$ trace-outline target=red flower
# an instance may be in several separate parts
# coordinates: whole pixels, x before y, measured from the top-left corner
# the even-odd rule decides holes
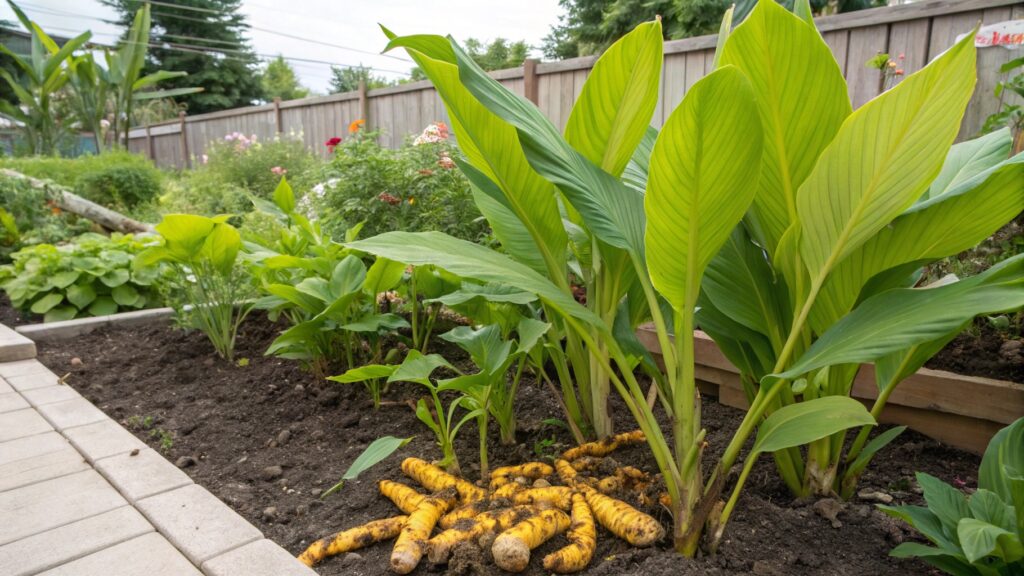
[[[378,199],[383,202],[393,206],[397,205],[401,203],[401,199],[387,192],[383,192],[379,194]]]
[[[333,153],[335,148],[343,141],[340,137],[332,137],[324,143],[330,153]]]

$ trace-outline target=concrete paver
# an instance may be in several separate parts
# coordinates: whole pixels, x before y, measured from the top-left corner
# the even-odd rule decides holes
[[[6,381],[3,377],[0,377],[0,393],[7,393],[14,392],[14,390]]]
[[[87,400],[81,397],[68,400],[36,406],[37,410],[58,430],[62,430],[93,423],[108,420],[108,416]]]
[[[0,545],[4,544],[123,506],[128,502],[93,469],[30,485],[0,493],[0,518],[5,519],[0,524]]]
[[[16,488],[86,470],[91,468],[78,451],[68,443],[64,449],[0,465],[0,492],[11,490]]]
[[[157,529],[191,560],[198,565],[215,556],[261,538],[262,533],[202,487],[194,484],[140,500],[134,504]]]
[[[33,359],[27,359],[13,362],[6,362],[0,363],[0,377],[7,379],[13,376],[41,372],[48,372],[47,368],[37,360]]]
[[[18,540],[0,548],[0,572],[14,576],[26,576],[50,569],[144,534],[154,532],[153,528],[137,510],[130,506],[123,506],[113,510]]]
[[[64,434],[86,458],[89,461],[94,463],[100,459],[114,455],[131,451],[135,449],[142,449],[147,446],[132,434],[112,420],[107,420],[65,430]]]
[[[28,390],[50,386],[59,385],[59,378],[54,374],[44,368],[44,371],[39,371],[4,377],[5,379],[15,390],[23,392]]]
[[[11,462],[60,450],[69,445],[68,441],[54,430],[18,439],[0,443],[0,466]]]
[[[250,576],[254,574],[272,574],[276,576],[316,576],[316,572],[299,562],[281,547],[266,539],[262,539],[235,549],[209,560],[202,565],[203,572],[210,576]]]
[[[36,410],[30,408],[4,413],[0,419],[0,443],[45,432],[54,429]]]
[[[34,406],[38,406],[72,399],[81,397],[81,395],[70,386],[66,385],[58,385],[54,386],[48,386],[27,390],[21,393],[29,403]]]
[[[160,534],[150,533],[102,550],[43,573],[39,576],[202,576],[200,571],[165,539]]]
[[[132,502],[163,492],[191,484],[191,479],[176,466],[151,449],[147,448],[132,456],[130,452],[102,459],[96,462],[96,469],[127,498]]]
[[[8,393],[0,393],[0,413],[23,409],[29,407],[29,403],[23,398],[21,394],[12,391]]]

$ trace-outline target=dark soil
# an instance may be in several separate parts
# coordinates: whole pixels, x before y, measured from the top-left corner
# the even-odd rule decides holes
[[[431,436],[406,403],[418,393],[415,385],[397,385],[385,395],[385,405],[375,412],[363,387],[315,382],[293,362],[262,356],[278,328],[254,317],[243,327],[238,354],[250,362],[242,367],[219,359],[201,334],[183,332],[164,326],[106,329],[76,340],[41,346],[40,360],[56,372],[71,373],[67,382],[170,459],[290,552],[298,555],[312,540],[367,521],[397,514],[392,504],[377,494],[377,482],[382,478],[400,479],[398,464],[403,456],[440,457]],[[889,549],[913,534],[908,528],[880,513],[869,502],[794,501],[779,481],[770,458],[762,457],[732,518],[718,555],[689,560],[677,556],[664,544],[648,549],[633,549],[601,529],[596,556],[585,575],[817,575],[826,576],[929,575],[936,573],[921,562],[888,558]],[[913,484],[913,471],[926,471],[943,479],[973,486],[979,459],[908,432],[882,453],[864,476],[862,487],[889,493],[899,502],[921,503]],[[521,388],[518,445],[499,448],[496,437],[492,443],[492,465],[519,463],[557,452],[570,445],[570,437],[559,428],[541,423],[543,419],[560,416],[548,390],[529,383]],[[409,445],[323,501],[317,495],[335,483],[366,444],[383,435],[416,436]],[[323,575],[386,575],[390,545],[380,544],[346,557],[330,558],[316,568]],[[712,457],[721,451],[742,414],[708,399],[703,410]],[[446,568],[428,566],[425,559],[415,573],[480,574],[499,573],[471,547]],[[460,435],[458,451],[466,475],[475,478],[476,428],[471,423]],[[644,446],[618,450],[614,457],[653,472],[655,467]],[[543,574],[539,559],[565,543],[559,536],[536,550],[526,574]],[[612,407],[621,428],[629,427],[629,415],[617,398]],[[668,525],[665,511],[649,510]],[[825,519],[831,507],[836,522]]]
[[[42,322],[42,317],[28,313],[24,313],[12,307],[9,298],[4,294],[0,293],[0,324],[12,327],[35,323]]]
[[[961,374],[987,377],[1015,382],[1024,384],[1024,338],[1014,338],[993,328],[988,322],[975,322],[973,328],[960,334],[925,365],[929,368],[945,370]]]

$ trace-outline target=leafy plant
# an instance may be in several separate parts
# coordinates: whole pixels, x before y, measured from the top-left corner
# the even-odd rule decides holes
[[[354,248],[415,265],[432,264],[480,282],[502,283],[538,295],[549,321],[558,322],[556,334],[568,335],[566,357],[581,359],[577,377],[592,362],[600,378],[591,383],[587,394],[594,423],[606,418],[607,390],[601,391],[602,378],[615,386],[644,433],[664,478],[672,503],[675,549],[693,556],[736,455],[721,462],[705,484],[701,461],[704,443],[693,365],[694,311],[702,273],[754,199],[762,148],[761,123],[752,86],[735,66],[722,66],[693,86],[656,139],[648,127],[658,96],[661,56],[660,23],[644,24],[611,47],[594,66],[566,128],[566,138],[530,103],[505,89],[479,69],[453,41],[431,36],[391,37],[390,47],[403,46],[432,80],[445,101],[468,161],[462,166],[490,206],[484,211],[507,252],[520,261],[441,234],[394,232],[350,244]],[[802,444],[850,427],[875,422],[861,404],[848,397],[809,401],[768,416],[759,433],[757,454]],[[644,360],[630,329],[648,314],[654,319],[665,352],[666,372],[658,375],[656,395],[673,426],[672,444],[663,436],[645,391],[632,371]],[[591,276],[577,263],[574,267],[589,284],[586,308],[577,302],[567,282],[568,263],[558,261],[570,245]],[[734,440],[741,445],[754,432],[754,425],[739,429]],[[677,349],[669,344],[666,314],[675,328]],[[671,314],[663,313],[654,287],[668,303]],[[557,202],[561,197],[570,224],[564,225]],[[605,421],[594,426],[600,433],[611,425]],[[573,347],[585,344],[588,352],[577,354]],[[727,134],[744,134],[744,138],[722,137]]]
[[[45,243],[54,244],[62,242],[92,229],[91,223],[62,211],[55,205],[52,191],[45,188],[35,188],[25,179],[0,177],[0,205],[8,216],[0,217],[3,241],[0,241],[0,262],[9,262],[11,253],[29,245]]]
[[[141,271],[163,262],[170,264],[176,281],[174,287],[183,297],[188,306],[179,308],[178,313],[206,335],[220,356],[232,361],[238,329],[251,309],[249,280],[236,261],[242,244],[238,231],[227,222],[228,216],[207,217],[184,214],[167,214],[155,229],[164,240],[163,244],[146,249],[134,259],[134,270]]]
[[[4,45],[0,45],[0,51],[9,57],[21,72],[20,80],[6,70],[0,70],[0,77],[10,86],[18,100],[17,104],[0,99],[0,115],[19,124],[24,133],[29,148],[33,154],[52,154],[56,151],[58,142],[66,128],[55,113],[54,103],[63,87],[67,84],[69,78],[65,64],[74,52],[89,40],[91,33],[87,31],[68,41],[61,47],[36,24],[29,19],[16,4],[8,0],[8,4],[24,27],[31,33],[31,55],[26,59],[12,51]]]
[[[405,320],[393,313],[382,311],[376,295],[392,289],[401,281],[405,266],[379,258],[369,269],[357,254],[323,235],[319,225],[295,211],[296,204],[292,189],[283,177],[274,194],[274,203],[253,198],[260,210],[273,216],[282,224],[275,237],[266,237],[247,242],[246,258],[265,295],[256,302],[255,307],[270,311],[273,319],[283,314],[293,324],[268,347],[267,353],[305,361],[319,378],[325,377],[332,365],[342,364],[348,370],[363,363],[383,361],[384,336],[391,331],[409,326]],[[379,404],[381,391],[377,381],[369,382],[375,407]],[[346,240],[355,240],[359,227],[346,232]]]
[[[994,92],[995,97],[999,100],[999,111],[987,117],[981,130],[983,134],[1005,127],[1010,128],[1013,136],[1013,144],[1012,149],[1014,154],[1024,152],[1024,106],[1006,102],[1007,96],[1012,94],[1019,98],[1024,98],[1024,57],[1019,57],[1004,64],[1000,67],[1000,72],[1007,75],[1007,79],[997,83]],[[1022,69],[1011,77],[1010,73],[1018,69]]]
[[[373,441],[350,465],[337,484],[325,491],[319,498],[323,499],[342,488],[345,481],[356,479],[361,474],[389,456],[397,450],[410,442],[415,437],[403,438],[398,438],[391,436],[384,436]]]
[[[424,355],[416,350],[410,350],[402,363],[398,365],[371,364],[352,369],[341,375],[328,378],[333,381],[344,383],[362,382],[367,380],[386,379],[388,383],[399,382],[409,382],[419,384],[428,390],[430,397],[430,402],[420,397],[415,408],[416,417],[434,433],[443,456],[437,464],[456,474],[460,473],[458,458],[454,450],[454,441],[458,432],[465,424],[486,413],[484,408],[470,406],[470,397],[463,395],[459,395],[445,407],[439,394],[450,388],[447,381],[432,381],[432,375],[438,368],[445,368],[458,374],[457,369],[438,354]]]
[[[159,282],[161,270],[157,267],[146,270],[132,271],[131,263],[137,255],[155,244],[154,240],[118,234],[107,236],[90,233],[77,237],[70,243],[58,246],[41,244],[26,247],[11,255],[13,263],[0,267],[0,288],[6,292],[15,308],[43,315],[46,322],[71,319],[77,317],[106,315],[160,304]]]
[[[454,343],[467,352],[479,371],[473,374],[462,375],[442,382],[442,388],[460,391],[467,399],[466,406],[471,410],[480,412],[477,418],[479,441],[481,477],[488,477],[487,427],[489,418],[493,417],[499,426],[501,444],[510,445],[515,443],[516,420],[514,410],[515,395],[529,355],[536,347],[552,325],[529,318],[523,318],[517,327],[518,341],[503,339],[499,325],[494,324],[478,328],[462,326],[440,335],[442,339]],[[511,383],[506,381],[509,370],[514,364],[516,368]]]
[[[983,457],[978,477],[978,490],[969,496],[928,474],[918,472],[917,479],[923,493],[927,506],[879,506],[884,512],[913,526],[935,546],[928,546],[914,542],[903,542],[892,551],[893,556],[902,558],[917,557],[946,573],[957,576],[1008,576],[1024,572],[1024,441],[1024,417],[998,432],[991,441]]]

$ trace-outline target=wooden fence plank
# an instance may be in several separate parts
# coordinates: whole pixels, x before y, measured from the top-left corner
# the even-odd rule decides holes
[[[854,110],[881,93],[881,72],[876,69],[866,67],[865,63],[870,59],[880,53],[888,52],[888,40],[889,34],[888,25],[882,25],[850,30],[849,45],[847,56],[847,76],[849,94]]]

